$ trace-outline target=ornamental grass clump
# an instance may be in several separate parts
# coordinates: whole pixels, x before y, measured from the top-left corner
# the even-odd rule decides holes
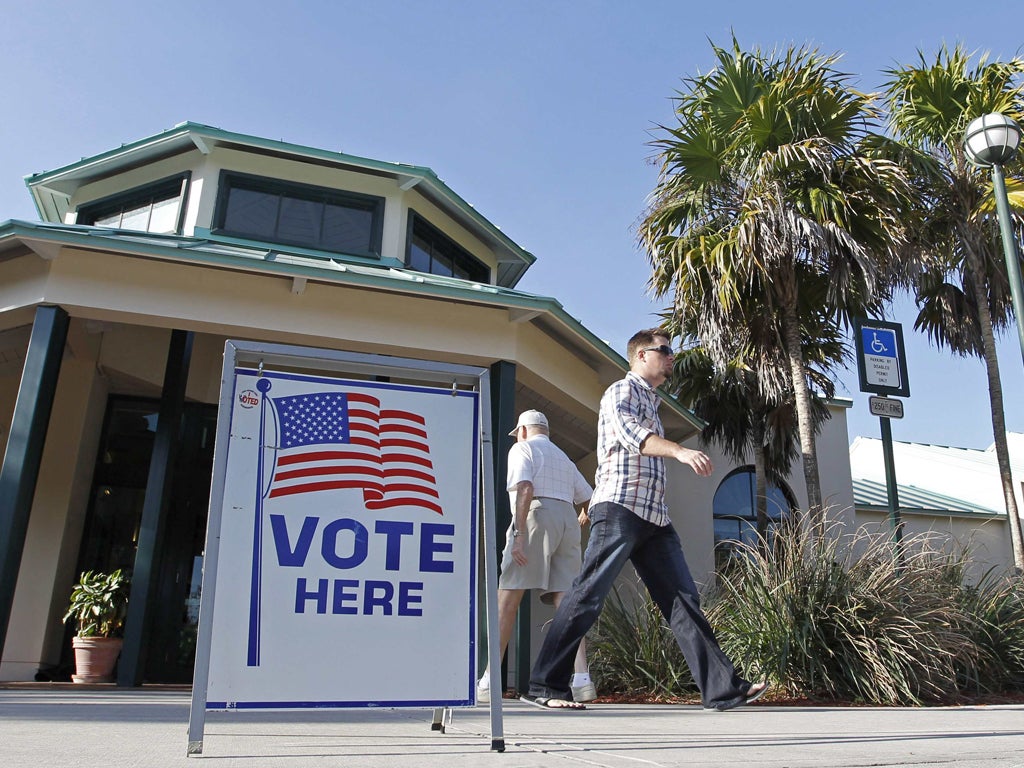
[[[606,601],[600,617],[588,638],[588,648],[591,671],[600,682],[602,690],[623,695],[657,699],[672,698],[697,692],[692,677],[670,630],[658,609],[644,591],[642,595],[632,590],[624,590],[626,594],[616,588]]]
[[[939,567],[949,559],[928,536],[907,538],[899,549],[885,536],[862,533],[841,537],[835,528],[806,527],[796,518],[766,542],[738,546],[738,554],[722,572],[707,605],[708,616],[726,653],[794,695],[807,695],[882,705],[906,705],[947,699],[957,694],[958,670],[977,664],[977,650],[970,639],[968,611],[954,597],[959,586],[949,582],[949,568]]]
[[[1019,573],[1008,576],[995,575],[990,569],[974,586],[962,583],[957,592],[957,599],[970,618],[968,632],[976,651],[971,664],[965,660],[958,668],[958,683],[963,691],[973,693],[996,693],[1012,691],[1024,691],[1024,576]]]
[[[898,548],[887,534],[841,534],[838,527],[809,526],[796,516],[764,540],[735,545],[734,554],[703,596],[705,611],[725,652],[749,679],[770,679],[776,694],[893,706],[955,701],[977,695],[1024,692],[1024,575],[989,572],[973,580],[970,547],[952,546],[948,536],[925,534],[905,538]],[[647,595],[628,590],[611,595],[590,638],[591,665],[605,693],[661,699],[693,695],[697,689],[664,618]]]

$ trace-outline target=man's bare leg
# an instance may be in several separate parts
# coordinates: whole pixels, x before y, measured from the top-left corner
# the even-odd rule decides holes
[[[525,591],[520,589],[499,589],[498,594],[498,609],[499,635],[500,641],[499,660],[503,657],[514,630],[517,612]],[[491,659],[488,659],[488,664],[481,679],[483,689],[489,687]],[[478,683],[478,698],[481,687]]]

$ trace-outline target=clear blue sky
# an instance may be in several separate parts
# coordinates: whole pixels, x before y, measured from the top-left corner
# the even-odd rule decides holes
[[[931,56],[944,41],[1007,59],[1021,50],[1021,4],[989,2],[983,14],[961,2],[804,2],[595,2],[452,0],[421,2],[325,0],[285,3],[181,0],[173,4],[30,2],[0,0],[6,32],[0,54],[6,116],[0,122],[0,220],[38,218],[22,179],[191,120],[229,130],[375,158],[429,166],[455,190],[538,259],[519,287],[558,298],[569,313],[621,352],[630,333],[653,324],[661,304],[646,296],[647,262],[635,245],[634,225],[657,178],[648,143],[653,126],[671,121],[671,97],[684,78],[713,66],[709,40],[727,46],[733,32],[745,48],[810,44],[826,52],[843,52],[842,66],[864,90],[877,88],[885,68],[914,61],[919,48]],[[955,359],[931,349],[912,329],[912,306],[906,306],[892,318],[905,325],[911,388],[904,420],[892,422],[895,439],[982,448],[993,441],[982,362]],[[1014,331],[999,344],[1008,428],[1024,432],[1024,364]],[[859,392],[855,368],[839,384],[839,394],[852,399],[849,435],[879,436],[879,420],[867,414],[867,395]]]

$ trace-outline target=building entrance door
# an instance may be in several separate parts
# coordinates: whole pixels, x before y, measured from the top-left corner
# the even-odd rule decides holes
[[[150,607],[152,622],[147,649],[144,680],[151,683],[186,683],[192,681],[205,534],[216,429],[217,405],[186,403],[159,565],[155,570],[158,579],[154,605]],[[93,480],[92,493],[80,550],[77,572],[88,570],[110,571],[121,568],[130,573],[133,568],[159,406],[157,399],[112,397],[108,403],[105,424]],[[70,662],[70,640],[65,645],[66,660]]]

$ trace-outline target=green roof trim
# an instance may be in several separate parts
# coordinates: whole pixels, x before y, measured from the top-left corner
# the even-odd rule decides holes
[[[202,238],[136,232],[83,225],[56,224],[9,220],[0,224],[0,253],[19,240],[30,247],[33,241],[55,246],[65,245],[93,250],[100,249],[152,258],[325,281],[393,292],[404,292],[429,297],[545,313],[598,357],[625,374],[629,366],[625,359],[568,313],[555,298],[528,293],[510,288],[388,266],[327,259],[283,248],[246,245]],[[704,423],[667,393],[661,392],[665,404],[698,432]]]
[[[996,510],[974,504],[967,501],[917,487],[908,485],[897,484],[897,494],[899,498],[899,508],[901,512],[965,517],[1006,518],[1005,511]],[[888,510],[888,491],[885,483],[861,478],[854,478],[852,482],[855,506],[863,509]]]

